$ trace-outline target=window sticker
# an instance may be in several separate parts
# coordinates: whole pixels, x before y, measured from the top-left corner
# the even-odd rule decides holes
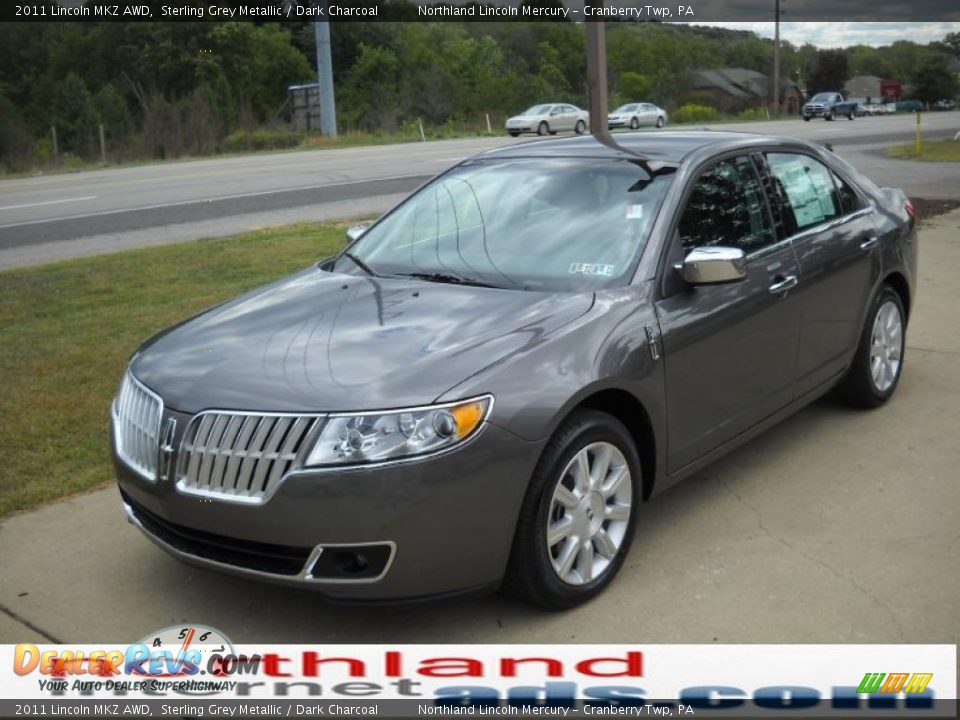
[[[611,264],[583,263],[574,262],[570,264],[568,272],[571,274],[580,274],[607,277],[614,276],[615,266]]]
[[[626,206],[625,218],[629,220],[637,219],[638,220],[643,218],[643,205],[641,204],[628,203]]]

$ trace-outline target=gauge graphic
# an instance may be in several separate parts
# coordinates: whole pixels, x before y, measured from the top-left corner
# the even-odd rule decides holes
[[[168,651],[175,657],[186,657],[188,652],[199,653],[199,660],[196,664],[200,669],[200,674],[208,674],[207,668],[220,666],[218,659],[235,655],[232,642],[220,631],[209,626],[197,624],[183,624],[168,627],[151,634],[142,639],[140,643],[147,646],[152,651]],[[226,675],[220,670],[211,670],[210,675]]]

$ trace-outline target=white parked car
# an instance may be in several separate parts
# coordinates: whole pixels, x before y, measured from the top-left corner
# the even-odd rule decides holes
[[[514,137],[518,136],[522,133],[535,133],[539,135],[555,134],[560,131],[573,131],[579,134],[585,133],[589,125],[589,113],[573,105],[565,103],[547,103],[532,106],[519,115],[508,118],[505,125],[507,133]]]
[[[632,129],[636,129],[642,126],[653,126],[661,128],[667,123],[667,111],[653,104],[639,102],[622,105],[608,115],[608,128],[628,127]]]

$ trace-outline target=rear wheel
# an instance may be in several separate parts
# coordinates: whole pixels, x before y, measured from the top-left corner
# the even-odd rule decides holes
[[[586,129],[586,123],[582,120],[578,120],[575,127],[575,134],[583,134]]]
[[[551,438],[535,470],[522,505],[504,585],[506,590],[522,598],[552,609],[564,609],[586,602],[601,592],[619,571],[632,539],[641,498],[641,465],[632,437],[620,422],[608,414],[592,410],[580,410],[569,417]]]
[[[546,136],[549,132],[549,127],[546,121],[542,121],[539,125],[537,130],[537,134],[541,136]]]
[[[905,346],[906,315],[899,294],[888,285],[884,285],[877,294],[860,337],[859,345],[848,373],[837,388],[841,398],[853,405],[870,408],[879,406],[887,401],[895,391],[902,371]]]

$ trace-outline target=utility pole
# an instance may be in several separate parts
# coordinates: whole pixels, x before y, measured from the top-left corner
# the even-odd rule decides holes
[[[606,53],[605,20],[589,20],[585,22],[586,28],[587,78],[590,128],[593,135],[604,142],[611,142],[608,126],[607,68]],[[603,0],[591,0],[587,3],[593,7],[603,7]]]
[[[774,117],[779,119],[780,115],[780,13],[780,0],[775,0],[775,33],[773,83],[773,99]]]
[[[314,22],[315,32],[321,123],[321,131],[324,136],[337,137],[336,115],[329,24],[327,20],[322,20]],[[318,7],[323,10],[322,18],[327,16],[328,5],[327,0],[319,0]]]

